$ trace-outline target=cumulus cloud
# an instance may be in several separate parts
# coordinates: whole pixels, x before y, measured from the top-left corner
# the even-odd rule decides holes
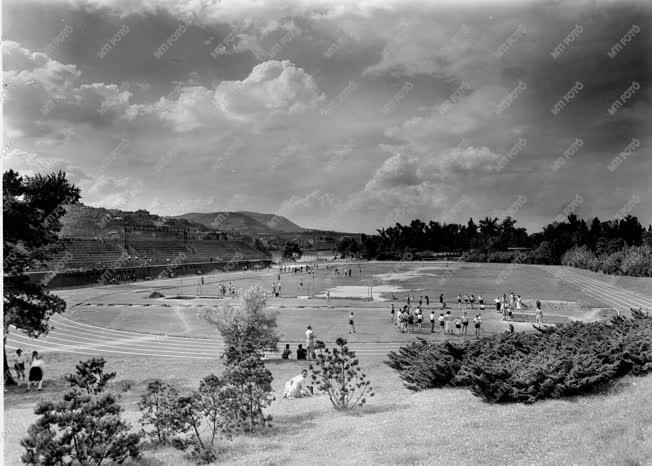
[[[492,53],[491,46],[482,35],[481,31],[463,23],[461,18],[451,18],[445,15],[434,24],[432,18],[407,17],[393,27],[382,31],[385,41],[380,60],[365,70],[363,74],[375,76],[387,73],[400,76],[411,76],[419,74],[426,74],[458,79],[475,75],[480,69],[489,70],[496,63]]]
[[[279,208],[277,214],[291,218],[304,217],[306,216],[311,217],[317,212],[321,213],[330,211],[333,207],[336,201],[332,193],[326,193],[319,190],[315,190],[303,196],[294,195],[284,201]]]
[[[386,132],[387,136],[406,140],[411,142],[440,140],[444,138],[452,140],[495,123],[505,124],[496,117],[497,106],[508,90],[500,86],[484,86],[478,89],[472,90],[467,94],[452,101],[448,98],[432,106],[429,114],[425,116],[419,116],[408,119],[400,125],[389,128]]]
[[[258,121],[279,116],[300,114],[314,107],[325,98],[312,77],[301,68],[286,60],[282,61],[271,60],[254,66],[249,75],[242,80],[221,81],[213,90],[202,86],[189,86],[181,87],[177,99],[164,97],[154,104],[132,106],[130,110],[131,117],[148,114],[157,115],[160,119],[170,122],[177,131],[183,132],[205,127],[213,127],[219,124]]]
[[[387,159],[365,186],[365,191],[374,191],[374,190],[416,185],[420,182],[417,173],[417,160],[400,154],[397,154]]]
[[[4,80],[8,88],[5,109],[5,115],[26,133],[42,133],[54,131],[53,127],[48,129],[47,123],[59,121],[78,123],[90,123],[99,126],[108,124],[123,116],[129,106],[130,92],[121,89],[115,84],[96,83],[81,84],[81,72],[76,65],[64,64],[52,59],[42,52],[34,52],[13,41],[8,41],[3,48],[5,63]]]
[[[497,163],[501,159],[501,155],[495,153],[486,147],[475,147],[469,146],[467,147],[456,147],[445,151],[438,157],[433,159],[434,161],[443,172],[489,172],[496,171]],[[429,176],[430,172],[429,168],[419,168],[419,175],[425,178]]]

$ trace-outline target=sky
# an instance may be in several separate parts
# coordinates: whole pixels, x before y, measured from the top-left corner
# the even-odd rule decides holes
[[[304,227],[368,233],[416,218],[465,223],[470,218],[513,216],[531,232],[572,212],[583,218],[611,219],[636,214],[644,225],[652,223],[652,34],[652,5],[643,1],[478,1],[342,0],[6,0],[3,4],[3,166],[27,174],[64,170],[81,191],[83,204],[126,210],[146,209],[159,215],[244,210],[280,214]]]

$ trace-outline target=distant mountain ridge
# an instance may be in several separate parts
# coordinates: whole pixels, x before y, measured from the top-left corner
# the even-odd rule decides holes
[[[62,219],[62,228],[61,235],[67,237],[87,237],[113,235],[117,236],[121,234],[125,223],[161,227],[180,227],[203,232],[218,230],[254,236],[259,235],[298,234],[313,231],[301,227],[284,217],[270,214],[246,211],[227,212],[189,213],[177,216],[161,216],[144,210],[130,211],[87,206],[83,204],[67,205],[67,213]]]
[[[278,215],[246,211],[228,212],[188,213],[170,218],[186,220],[190,222],[197,223],[216,230],[235,231],[248,234],[267,234],[290,233],[301,233],[309,230],[297,225],[286,218]]]

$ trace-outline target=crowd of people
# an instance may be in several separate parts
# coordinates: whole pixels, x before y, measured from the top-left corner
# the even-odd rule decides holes
[[[439,297],[440,313],[437,317],[435,310],[430,310],[429,316],[431,333],[436,333],[437,322],[441,335],[468,335],[468,327],[472,322],[475,336],[480,335],[482,326],[482,312],[486,310],[485,301],[483,295],[465,294],[458,294],[457,299],[459,315],[454,315],[449,309],[442,293]],[[424,300],[426,308],[430,306],[429,296],[420,296],[417,302],[415,297],[408,295],[404,304],[397,309],[395,304],[391,304],[390,319],[399,329],[403,333],[413,333],[424,329]],[[522,300],[520,295],[511,292],[495,299],[496,313],[502,316],[503,320],[511,323],[515,311],[521,311],[528,307]],[[541,302],[537,299],[535,318],[537,324],[543,324],[543,315],[541,307]],[[511,324],[506,328],[506,332],[513,333],[515,327]],[[467,310],[474,310],[479,309],[479,314],[468,313]],[[397,300],[395,295],[392,299]]]
[[[453,316],[447,305],[442,292],[439,297],[440,313],[437,317],[435,310],[431,309],[429,314],[430,328],[430,333],[436,333],[437,322],[439,326],[439,332],[444,335],[468,335],[468,326],[471,321],[474,326],[474,333],[477,337],[481,332],[482,316],[478,314],[471,318],[466,311],[457,316]],[[424,327],[424,300],[425,302],[425,307],[429,307],[430,303],[429,296],[420,296],[418,300],[414,297],[408,295],[406,299],[406,304],[402,306],[397,310],[395,304],[391,304],[390,315],[390,319],[399,329],[403,333],[413,333],[416,331],[422,331]],[[480,305],[479,309],[484,311],[484,299],[480,296],[478,300]]]

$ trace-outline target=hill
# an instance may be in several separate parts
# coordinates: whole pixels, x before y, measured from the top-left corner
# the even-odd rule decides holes
[[[206,233],[217,230],[227,231],[230,239],[240,239],[252,245],[255,237],[264,237],[270,250],[279,250],[289,240],[297,241],[305,249],[336,249],[338,241],[343,237],[353,235],[348,233],[303,228],[284,217],[270,214],[245,211],[200,213],[194,212],[170,217],[157,215],[146,210],[126,211],[77,204],[67,207],[67,213],[62,219],[63,226],[61,232],[62,237],[92,238],[98,236],[108,239],[117,239],[122,237],[124,223],[160,227],[180,227],[190,229],[192,237],[204,237]]]
[[[262,234],[295,233],[306,231],[306,230],[283,217],[270,214],[242,211],[236,212],[189,213],[173,217],[175,219],[182,219],[201,224],[209,228],[228,231],[236,231],[243,234]]]
[[[153,226],[181,227],[199,231],[209,232],[211,229],[202,224],[193,222],[185,219],[162,217],[144,210],[138,210],[134,212],[86,206],[82,204],[66,206],[67,211],[62,220],[62,229],[60,235],[64,237],[92,237],[97,236],[110,237],[114,236],[118,237],[123,233],[123,223]]]

